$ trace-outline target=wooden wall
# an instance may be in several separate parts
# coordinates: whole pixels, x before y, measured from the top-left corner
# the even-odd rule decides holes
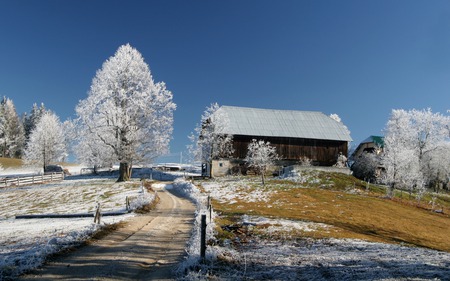
[[[317,140],[313,139],[291,138],[281,137],[261,137],[251,136],[235,135],[233,139],[234,143],[234,157],[238,159],[243,159],[246,157],[248,145],[253,139],[268,141],[272,144],[271,145],[276,147],[278,154],[282,160],[297,161],[304,157],[311,159],[314,163],[314,165],[327,166],[331,166],[335,164],[340,151],[343,155],[347,156],[348,152],[348,143],[345,141]]]

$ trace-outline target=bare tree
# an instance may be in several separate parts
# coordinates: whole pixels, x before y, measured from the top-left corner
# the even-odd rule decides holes
[[[268,168],[274,165],[275,161],[279,159],[279,158],[276,152],[276,148],[270,145],[270,142],[266,142],[262,140],[253,139],[251,143],[248,146],[247,156],[246,156],[245,160],[249,168],[253,168],[258,174],[261,174],[262,184],[265,185],[265,173],[267,172]]]

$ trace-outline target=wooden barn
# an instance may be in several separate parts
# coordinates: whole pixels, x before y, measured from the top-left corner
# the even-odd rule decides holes
[[[352,141],[348,129],[341,123],[320,112],[312,111],[276,110],[229,106],[222,106],[217,111],[228,119],[228,124],[225,129],[224,133],[233,135],[233,142],[234,152],[233,159],[214,161],[212,168],[216,175],[224,174],[234,165],[242,165],[243,160],[246,156],[248,144],[254,139],[267,141],[276,147],[280,160],[279,165],[284,166],[296,164],[305,157],[311,160],[313,165],[322,166],[334,166],[340,153],[347,156],[348,152],[348,143]]]

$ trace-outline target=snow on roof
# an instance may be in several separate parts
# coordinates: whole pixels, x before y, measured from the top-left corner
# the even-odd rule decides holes
[[[227,128],[224,133],[235,135],[283,137],[317,139],[345,141],[352,141],[351,137],[344,124],[340,123],[321,112],[313,111],[303,111],[285,110],[263,109],[242,107],[228,106],[222,106],[216,111],[227,114],[229,121]]]

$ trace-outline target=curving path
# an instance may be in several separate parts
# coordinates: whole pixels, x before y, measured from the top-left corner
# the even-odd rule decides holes
[[[190,237],[194,217],[195,207],[191,202],[178,196],[172,192],[163,189],[157,191],[161,200],[156,209],[149,214],[137,216],[127,221],[127,226],[114,232],[92,245],[86,246],[70,254],[63,256],[28,275],[22,276],[21,280],[156,280],[173,280],[172,270],[183,257],[186,243]]]

